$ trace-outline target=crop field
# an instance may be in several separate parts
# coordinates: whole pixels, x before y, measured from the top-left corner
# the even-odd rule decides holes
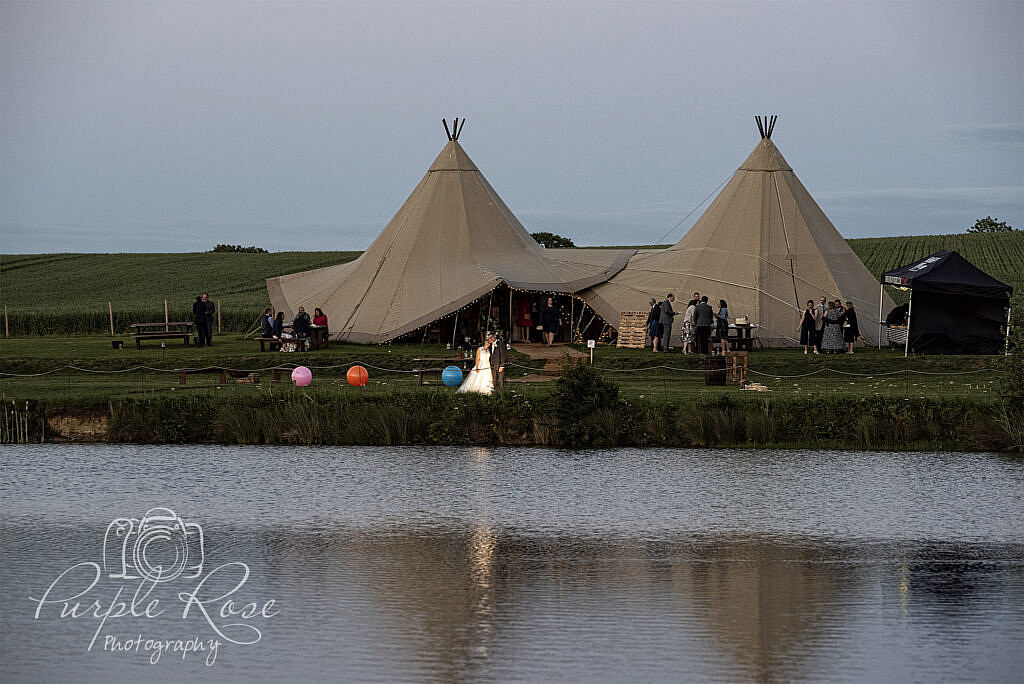
[[[359,256],[359,251],[338,252],[123,254],[76,254],[0,255],[0,304],[7,306],[10,335],[66,335],[101,334],[109,330],[108,301],[113,309],[116,333],[124,334],[132,322],[163,321],[165,298],[171,320],[191,320],[191,305],[196,295],[207,291],[213,300],[220,302],[222,330],[238,332],[252,330],[268,301],[265,278],[347,262]],[[978,267],[1015,288],[1014,305],[1019,310],[1024,284],[1020,274],[1024,259],[1024,232],[996,234],[963,234],[853,239],[848,243],[875,276],[941,249],[955,249]],[[894,290],[890,293],[900,302],[904,294]]]
[[[905,265],[942,249],[956,251],[987,274],[1014,287],[1014,309],[1022,301],[1024,282],[1021,273],[1024,266],[1024,232],[1018,231],[1011,233],[963,234],[924,236],[910,236],[887,238],[867,238],[848,240],[849,245],[876,278],[886,271]],[[890,295],[899,303],[906,301],[907,295],[890,287]]]

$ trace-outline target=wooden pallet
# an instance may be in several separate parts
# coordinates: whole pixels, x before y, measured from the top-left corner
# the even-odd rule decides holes
[[[648,344],[646,324],[649,312],[639,311],[621,312],[620,317],[616,347],[643,348]]]

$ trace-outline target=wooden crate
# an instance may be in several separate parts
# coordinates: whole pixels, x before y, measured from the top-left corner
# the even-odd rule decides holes
[[[644,348],[648,343],[646,324],[649,312],[643,311],[633,311],[629,312],[621,312],[620,317],[616,347]]]

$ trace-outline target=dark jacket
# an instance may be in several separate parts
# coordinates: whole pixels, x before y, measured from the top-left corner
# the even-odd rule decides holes
[[[694,321],[695,327],[712,327],[714,320],[714,313],[712,307],[705,302],[701,302],[695,306]]]
[[[270,314],[265,314],[261,319],[261,336],[267,338],[275,336],[274,329],[274,317]]]
[[[206,323],[205,310],[205,303],[198,299],[193,304],[192,308],[193,320],[197,323]]]
[[[300,312],[295,318],[293,322],[293,332],[297,335],[304,335],[308,336],[310,333],[310,326],[311,320],[307,312]]]
[[[498,368],[506,365],[507,354],[506,343],[499,336],[495,341],[490,350],[490,366],[492,370],[492,373],[496,373]]]

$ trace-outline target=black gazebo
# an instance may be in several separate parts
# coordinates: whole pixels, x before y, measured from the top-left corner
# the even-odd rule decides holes
[[[948,354],[999,354],[1005,350],[1009,321],[1008,309],[1013,288],[993,278],[976,267],[955,251],[942,250],[909,265],[883,273],[882,286],[889,285],[912,290],[907,312],[907,335],[904,352]]]

